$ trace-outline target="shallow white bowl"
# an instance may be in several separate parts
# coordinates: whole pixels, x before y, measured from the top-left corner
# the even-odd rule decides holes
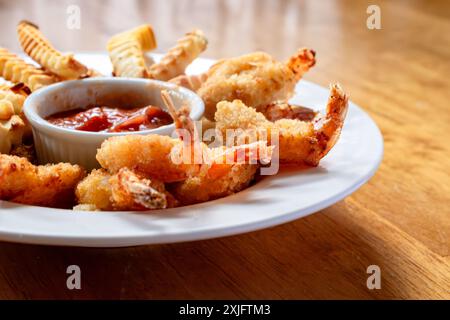
[[[165,108],[160,96],[161,89],[166,89],[172,97],[176,108],[186,105],[190,107],[192,119],[199,120],[204,113],[204,104],[200,97],[191,91],[170,83],[146,79],[116,78],[93,78],[88,79],[63,82],[49,86],[32,93],[26,100],[24,106],[24,112],[32,127],[37,156],[40,163],[49,163],[68,162],[81,165],[87,169],[100,167],[95,157],[97,150],[104,140],[112,136],[132,134],[152,134],[171,135],[175,128],[172,124],[153,129],[134,132],[126,132],[110,133],[81,131],[59,127],[48,122],[44,119],[53,114],[78,108],[82,108],[92,104],[109,105],[118,106],[122,104],[131,104],[137,107],[142,107],[150,104]]]

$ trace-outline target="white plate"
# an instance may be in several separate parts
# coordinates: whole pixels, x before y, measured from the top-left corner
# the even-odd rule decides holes
[[[27,243],[95,247],[116,247],[197,240],[237,234],[269,227],[291,221],[321,210],[339,201],[359,188],[374,174],[381,161],[383,152],[383,139],[376,125],[367,114],[351,102],[342,134],[337,144],[321,162],[319,167],[303,170],[288,168],[281,169],[277,175],[265,177],[253,186],[237,194],[221,199],[196,205],[147,213],[113,212],[94,213],[35,207],[0,201],[0,240]],[[328,90],[306,81],[300,81],[293,102],[317,109],[323,109],[327,102]],[[108,57],[102,54],[78,54],[78,58],[89,66],[110,75],[111,69]],[[207,69],[214,61],[199,58],[189,67],[188,72],[197,73]]]

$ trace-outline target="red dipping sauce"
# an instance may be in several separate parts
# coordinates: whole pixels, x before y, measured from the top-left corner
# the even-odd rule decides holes
[[[46,118],[47,121],[55,125],[65,128],[83,131],[98,132],[131,132],[152,129],[169,124],[173,123],[173,120],[169,113],[156,106],[149,106],[141,108],[121,108],[95,105],[91,105],[83,109],[76,109],[55,114]]]

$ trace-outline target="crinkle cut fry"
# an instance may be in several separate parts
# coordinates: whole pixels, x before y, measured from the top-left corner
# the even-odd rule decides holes
[[[145,24],[138,27],[113,36],[108,42],[107,47],[111,61],[113,65],[114,75],[121,77],[131,77],[144,78],[148,77],[146,58],[143,52],[155,49],[157,44],[151,25]]]
[[[64,79],[77,79],[86,77],[88,74],[88,68],[75,59],[72,54],[63,54],[55,49],[48,40],[41,32],[36,25],[27,21],[21,21],[17,27],[19,41],[25,53],[42,66],[46,70]]]
[[[30,64],[28,64],[23,60],[11,52],[4,48],[0,48],[0,75],[5,79],[14,83],[24,83],[32,92],[47,85],[57,82],[58,78]]]
[[[160,80],[166,81],[183,74],[187,66],[205,50],[208,42],[204,34],[201,30],[194,30],[186,34],[182,39],[178,40],[177,45],[168,51],[166,55],[161,60],[161,61],[149,67],[148,71],[150,78]]]
[[[74,190],[77,184],[85,175],[85,171],[79,166],[66,163],[61,163],[53,165],[35,166],[26,159],[19,157],[0,154],[0,199],[25,204],[32,205],[56,207],[66,206],[74,200]]]

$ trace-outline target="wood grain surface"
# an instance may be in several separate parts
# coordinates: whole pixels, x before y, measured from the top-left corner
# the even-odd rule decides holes
[[[234,56],[256,50],[264,50],[283,60],[299,47],[308,46],[317,50],[318,64],[305,78],[325,86],[332,81],[339,81],[355,103],[361,105],[374,119],[382,131],[385,141],[384,161],[375,177],[350,197],[327,209],[295,222],[252,233],[208,241],[118,249],[89,249],[36,246],[0,243],[0,299],[47,298],[70,299],[119,298],[238,299],[242,298],[265,299],[353,298],[357,299],[408,298],[450,299],[450,90],[450,1],[227,1],[194,0],[190,1],[1,1],[0,5],[1,45],[19,52],[14,28],[19,20],[26,19],[36,22],[58,48],[67,51],[104,50],[107,39],[116,32],[147,22],[153,24],[159,43],[159,51],[164,52],[183,34],[194,27],[204,29],[210,41],[205,57],[217,58]],[[66,287],[66,267],[72,264],[80,265],[82,272],[82,289],[70,291]],[[367,6],[374,3],[380,6],[382,30],[369,30],[366,26]],[[67,5],[76,4],[81,8],[81,30],[66,29]],[[381,269],[381,290],[369,290],[366,285],[368,265],[378,265]]]

